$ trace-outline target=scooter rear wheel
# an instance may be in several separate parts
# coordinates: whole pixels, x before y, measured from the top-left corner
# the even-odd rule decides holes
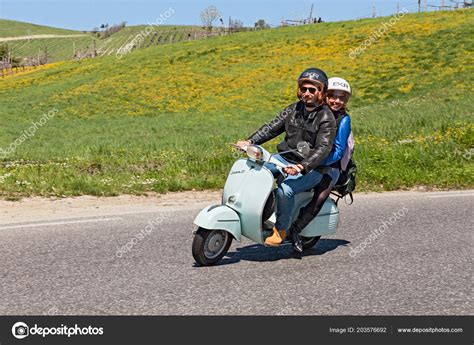
[[[207,266],[215,265],[227,252],[231,244],[233,237],[227,231],[221,230],[207,230],[199,227],[194,236],[192,247],[192,254],[198,265]]]
[[[318,236],[314,237],[302,237],[303,249],[304,250],[306,250],[312,248],[319,240],[321,236]]]

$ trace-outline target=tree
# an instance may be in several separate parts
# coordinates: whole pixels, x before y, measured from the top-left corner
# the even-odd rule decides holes
[[[6,59],[8,57],[9,49],[8,45],[6,44],[1,44],[0,47],[0,59]]]
[[[237,32],[242,30],[243,26],[243,22],[237,19],[232,20],[231,18],[229,21],[229,28],[231,31],[232,32]]]
[[[8,45],[4,43],[5,44],[0,44],[0,59],[1,65],[0,63],[0,68],[7,67],[11,64],[10,68],[11,67],[17,67],[21,65],[21,61],[19,57],[13,56],[12,55],[10,51],[10,49]]]
[[[271,27],[267,24],[266,24],[264,19],[260,19],[254,24],[255,28],[259,29],[263,29]]]
[[[204,27],[210,32],[211,34],[214,23],[217,19],[221,17],[221,16],[218,10],[215,6],[210,6],[201,12],[200,17]]]
[[[126,22],[124,21],[119,24],[115,24],[107,28],[108,24],[105,25],[105,28],[103,32],[101,33],[100,38],[104,39],[105,38],[109,37],[122,29],[126,26]]]

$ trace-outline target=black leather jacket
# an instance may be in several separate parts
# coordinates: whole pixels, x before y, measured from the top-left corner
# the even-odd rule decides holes
[[[292,152],[281,155],[288,161],[295,164],[303,164],[306,173],[321,165],[331,151],[336,132],[336,121],[333,114],[328,106],[324,104],[320,105],[312,112],[305,116],[304,103],[299,101],[285,108],[279,115],[268,124],[266,124],[261,127],[247,139],[253,144],[262,144],[272,139],[285,132],[285,140],[277,145],[278,152],[286,151],[297,148],[297,143],[301,141],[305,141],[309,143],[311,149],[306,158],[300,156],[298,152]]]

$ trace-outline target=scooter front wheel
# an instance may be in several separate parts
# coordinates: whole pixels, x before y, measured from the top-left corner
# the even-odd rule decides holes
[[[227,231],[221,230],[207,230],[199,227],[194,236],[192,247],[192,253],[196,263],[202,266],[208,266],[215,265],[227,252],[231,244],[233,237]]]

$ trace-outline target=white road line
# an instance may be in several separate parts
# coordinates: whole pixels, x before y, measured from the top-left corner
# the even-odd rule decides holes
[[[89,219],[85,220],[67,221],[58,222],[40,223],[30,224],[16,225],[0,227],[0,230],[9,229],[21,228],[38,227],[44,226],[59,225],[71,224],[82,223],[97,222],[104,221],[121,220],[123,219],[119,217],[115,217],[113,218],[105,218]]]
[[[459,193],[461,194],[453,194],[445,195],[441,195],[427,196],[430,198],[435,198],[452,197],[459,197],[470,196],[474,196],[474,193],[463,193],[465,194]]]

